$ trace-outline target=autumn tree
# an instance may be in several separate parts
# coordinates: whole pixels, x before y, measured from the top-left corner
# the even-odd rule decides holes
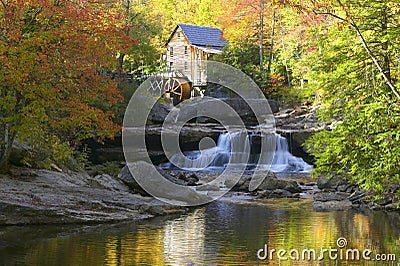
[[[78,140],[89,137],[95,136],[100,140],[115,133],[118,128],[112,121],[113,114],[108,109],[120,100],[115,83],[99,74],[102,70],[115,68],[117,51],[125,51],[131,43],[129,39],[124,38],[123,29],[118,26],[122,15],[110,12],[112,5],[109,1],[92,1],[42,0],[2,0],[0,8],[0,55],[1,59],[0,70],[0,168],[6,165],[14,140],[18,139],[29,144],[39,159],[47,162],[56,159],[54,151],[66,150]],[[66,159],[61,154],[58,159]]]
[[[275,26],[276,12],[274,6],[271,5],[270,1],[262,0],[239,0],[235,1],[229,0],[220,0],[221,4],[226,7],[220,17],[223,27],[224,34],[231,44],[234,45],[238,42],[242,44],[244,39],[251,43],[257,43],[259,48],[258,52],[259,60],[259,69],[262,73],[264,69],[264,57],[265,35],[270,36],[269,48],[268,67],[267,72],[270,72],[270,68],[272,59],[273,47],[275,31]],[[272,22],[267,24],[270,27],[265,27],[265,26],[267,20]]]

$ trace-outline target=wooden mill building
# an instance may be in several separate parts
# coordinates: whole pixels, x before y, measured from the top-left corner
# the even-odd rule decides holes
[[[192,89],[206,86],[207,84],[206,70],[203,62],[206,60],[211,59],[213,55],[221,53],[224,47],[228,45],[227,41],[223,38],[221,30],[217,28],[182,24],[178,24],[174,29],[165,45],[166,49],[166,58],[165,56],[168,71],[173,72],[180,73],[190,81]]]

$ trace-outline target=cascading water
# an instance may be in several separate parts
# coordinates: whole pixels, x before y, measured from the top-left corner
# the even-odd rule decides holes
[[[271,165],[271,170],[274,172],[288,172],[307,173],[312,170],[312,166],[306,163],[302,158],[294,156],[290,153],[287,139],[277,134],[276,139],[276,147],[273,161]]]
[[[186,170],[221,169],[225,168],[230,160],[230,165],[246,165],[250,167],[256,167],[265,168],[277,173],[283,172],[298,173],[307,173],[311,171],[312,166],[308,164],[301,158],[293,156],[289,151],[289,146],[286,138],[279,135],[262,136],[261,140],[263,149],[272,151],[275,144],[275,150],[273,159],[271,164],[272,153],[264,152],[264,156],[260,156],[260,153],[254,152],[256,143],[254,142],[255,137],[254,133],[248,136],[246,132],[236,132],[234,133],[223,133],[219,136],[216,147],[208,149],[185,152],[185,156],[172,156],[171,161],[175,164]],[[232,152],[232,146],[239,147],[238,151]],[[173,164],[169,163],[163,167],[170,168]]]

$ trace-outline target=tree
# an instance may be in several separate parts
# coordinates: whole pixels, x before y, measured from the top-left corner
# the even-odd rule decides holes
[[[275,16],[276,12],[274,7],[272,7],[266,0],[238,0],[234,1],[230,0],[220,0],[222,4],[227,7],[219,18],[222,22],[225,34],[232,45],[234,45],[238,42],[242,44],[245,39],[249,43],[254,42],[254,43],[258,42],[259,52],[258,51],[259,59],[259,69],[262,73],[264,69],[264,50],[265,42],[264,42],[266,30],[268,30],[271,37],[269,49],[269,61],[268,65],[270,70],[272,58],[275,29]],[[266,16],[271,18],[271,23],[270,28],[265,27]]]
[[[375,193],[376,197],[400,197],[399,187],[400,183],[400,102],[387,80],[395,87],[399,85],[400,78],[397,61],[400,45],[397,41],[400,35],[398,18],[399,14],[398,4],[389,0],[359,1],[342,1],[329,7],[329,12],[324,12],[328,16],[318,41],[318,49],[304,57],[303,65],[309,66],[308,87],[319,93],[316,101],[321,107],[319,118],[328,124],[329,128],[314,135],[308,144],[316,158],[316,172],[330,176],[341,176]],[[337,16],[343,19],[332,18]]]
[[[379,62],[378,58],[376,57],[374,53],[369,46],[353,16],[345,5],[339,0],[334,1],[339,5],[340,9],[345,13],[345,17],[341,17],[341,16],[329,11],[322,11],[315,10],[319,14],[326,14],[338,19],[343,22],[347,23],[353,27],[363,46],[365,50],[368,54],[374,63],[384,79],[386,83],[392,91],[396,97],[400,99],[400,94],[397,89],[392,82],[390,76],[390,61],[388,51],[388,40],[381,42],[381,46],[383,55],[383,62]],[[379,14],[380,16],[381,14],[380,27],[384,35],[388,33],[388,17],[387,12],[389,8],[384,6]]]
[[[115,68],[116,51],[125,51],[132,42],[124,36],[123,27],[117,27],[122,16],[108,11],[112,5],[109,1],[88,2],[84,1],[50,0],[2,0],[0,8],[0,55],[1,59],[0,72],[0,94],[0,168],[6,164],[15,138],[30,143],[36,151],[40,151],[43,145],[55,150],[60,146],[74,145],[78,140],[95,135],[100,140],[115,133],[118,128],[112,121],[113,114],[107,110],[120,100],[115,82],[98,74],[100,70]]]

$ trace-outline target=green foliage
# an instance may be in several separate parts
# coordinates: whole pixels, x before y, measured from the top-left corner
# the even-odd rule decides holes
[[[38,168],[50,169],[54,163],[55,164],[61,166],[70,166],[73,160],[74,150],[68,142],[61,142],[59,138],[55,135],[51,135],[44,131],[40,128],[32,128],[30,137],[22,140],[22,141],[28,145],[31,149],[26,156],[23,161],[24,164],[29,167]]]
[[[119,163],[115,162],[106,162],[104,165],[104,170],[103,168],[102,173],[107,174],[113,177],[117,177],[121,170],[121,167]]]
[[[259,50],[258,46],[250,42],[243,41],[235,46],[229,46],[225,48],[222,54],[216,55],[213,59],[230,65],[242,71],[249,76],[253,78],[259,74]]]
[[[320,105],[319,118],[329,124],[329,129],[325,130],[314,135],[307,143],[316,157],[316,174],[339,175],[359,185],[363,188],[374,192],[376,197],[386,196],[399,198],[400,172],[400,103],[385,83],[372,61],[362,46],[351,26],[331,22],[327,26],[326,33],[318,39],[318,50],[304,57],[303,66],[309,69],[307,76],[309,81],[307,88],[314,92],[315,102]],[[400,78],[398,64],[395,59],[400,47],[397,41],[400,37],[399,22],[389,8],[390,1],[380,0],[360,6],[360,2],[348,2],[349,9],[364,35],[372,50],[387,73],[391,73],[392,82],[398,86]]]

